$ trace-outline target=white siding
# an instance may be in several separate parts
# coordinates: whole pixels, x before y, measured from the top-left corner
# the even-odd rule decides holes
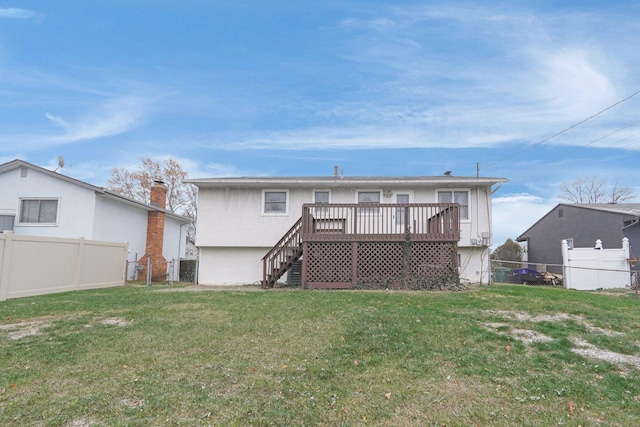
[[[461,281],[476,284],[480,283],[485,284],[489,284],[490,273],[489,270],[490,266],[489,263],[488,248],[477,247],[479,248],[459,247],[458,252],[460,261],[459,272]]]
[[[94,239],[93,232],[93,219],[95,192],[91,190],[60,179],[54,179],[47,175],[33,169],[29,169],[26,177],[22,178],[20,168],[0,174],[0,207],[3,214],[12,214],[16,216],[14,224],[14,234],[19,235],[37,235],[41,236]],[[26,224],[20,224],[20,198],[58,198],[58,223],[54,225]]]
[[[211,285],[237,285],[259,283],[262,279],[262,257],[268,252],[270,248],[253,248],[247,247],[243,248],[233,247],[229,248],[225,247],[213,248],[200,248],[200,255],[198,281],[200,284]]]
[[[184,258],[185,254],[186,235],[187,225],[183,222],[169,216],[168,215],[165,219],[163,251],[163,255],[166,260],[177,259]]]
[[[96,240],[128,242],[129,246],[129,250],[128,261],[134,261],[141,258],[145,253],[147,221],[148,213],[144,208],[138,208],[103,197],[97,197],[96,202],[96,207],[94,219],[94,235]]]

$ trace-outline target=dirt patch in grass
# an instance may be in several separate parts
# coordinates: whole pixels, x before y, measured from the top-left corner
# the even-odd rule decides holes
[[[118,317],[113,318],[104,319],[98,322],[101,324],[104,325],[111,325],[121,327],[129,326],[131,323],[122,318]]]
[[[595,334],[600,334],[608,336],[619,336],[624,334],[612,330],[595,327],[587,322],[582,317],[564,313],[558,313],[551,315],[539,315],[533,316],[527,313],[522,312],[502,311],[488,311],[493,315],[498,315],[506,319],[514,320],[520,322],[555,322],[572,321],[585,326],[590,333]],[[640,370],[640,357],[637,355],[627,355],[599,348],[588,342],[578,337],[569,337],[570,341],[576,346],[570,351],[583,357],[605,361],[617,365],[632,365]],[[521,342],[527,346],[539,342],[550,342],[554,339],[536,331],[514,327],[507,323],[488,322],[483,324],[485,328],[501,335],[509,336]]]
[[[571,351],[584,357],[597,359],[606,361],[613,364],[620,365],[628,364],[640,369],[640,357],[633,355],[626,355],[618,353],[597,348],[597,347],[579,338],[574,337],[570,339],[576,347],[571,350]]]
[[[608,329],[596,327],[589,323],[582,317],[565,313],[558,313],[551,315],[535,315],[535,316],[525,312],[505,311],[489,311],[488,313],[500,316],[504,318],[511,319],[521,322],[529,321],[534,323],[547,322],[554,322],[573,321],[584,326],[592,333],[597,333],[609,336],[616,336],[623,335],[622,333]]]
[[[29,336],[34,336],[42,334],[42,329],[52,326],[48,321],[42,320],[36,320],[34,321],[27,321],[23,322],[0,325],[0,331],[5,331],[10,339],[17,340]]]
[[[96,421],[84,418],[74,420],[68,424],[67,423],[67,427],[90,427],[96,425]]]
[[[14,340],[18,340],[26,337],[42,335],[44,329],[54,327],[56,324],[54,320],[55,319],[48,318],[42,319],[18,322],[14,323],[8,323],[0,325],[0,332],[5,332],[10,339]],[[104,325],[111,325],[121,327],[129,326],[131,323],[120,317],[113,317],[100,320],[95,320],[96,323]],[[92,324],[87,324],[84,328],[89,328],[93,326]],[[59,318],[60,321],[65,319]]]

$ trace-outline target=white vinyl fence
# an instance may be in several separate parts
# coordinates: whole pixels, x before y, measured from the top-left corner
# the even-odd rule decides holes
[[[125,285],[125,275],[128,247],[127,243],[106,242],[81,239],[70,239],[33,236],[16,235],[8,230],[0,234],[0,300],[68,291],[120,286]]]
[[[608,249],[603,248],[600,240],[596,241],[595,247],[589,248],[576,248],[570,249],[567,240],[562,240],[564,287],[568,289],[587,290],[592,290],[612,288],[622,288],[629,287],[631,283],[631,274],[629,260],[629,240],[625,237],[622,242],[622,248]]]

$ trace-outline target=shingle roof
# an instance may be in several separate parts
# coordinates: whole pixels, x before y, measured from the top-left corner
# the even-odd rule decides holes
[[[600,203],[596,204],[592,203],[588,204],[576,204],[575,206],[584,208],[604,211],[617,213],[638,216],[640,216],[640,203],[621,203],[617,204],[609,203]]]
[[[142,208],[148,211],[161,211],[168,215],[184,221],[189,222],[189,218],[183,216],[161,208],[135,200],[104,188],[96,186],[38,166],[22,160],[18,159],[0,165],[0,174],[21,167],[26,167],[56,178],[94,191],[98,194],[112,199],[116,199],[122,202]]]

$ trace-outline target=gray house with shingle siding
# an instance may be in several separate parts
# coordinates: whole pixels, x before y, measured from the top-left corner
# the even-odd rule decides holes
[[[623,238],[627,237],[630,242],[630,252],[632,257],[640,256],[640,204],[632,203],[622,204],[559,204],[518,237],[517,242],[527,242],[527,259],[529,264],[536,265],[562,264],[561,242],[565,239],[572,239],[573,247],[593,247],[597,239],[601,240],[605,248],[616,248],[621,247]],[[563,272],[561,267],[548,266],[547,271],[558,273]]]

